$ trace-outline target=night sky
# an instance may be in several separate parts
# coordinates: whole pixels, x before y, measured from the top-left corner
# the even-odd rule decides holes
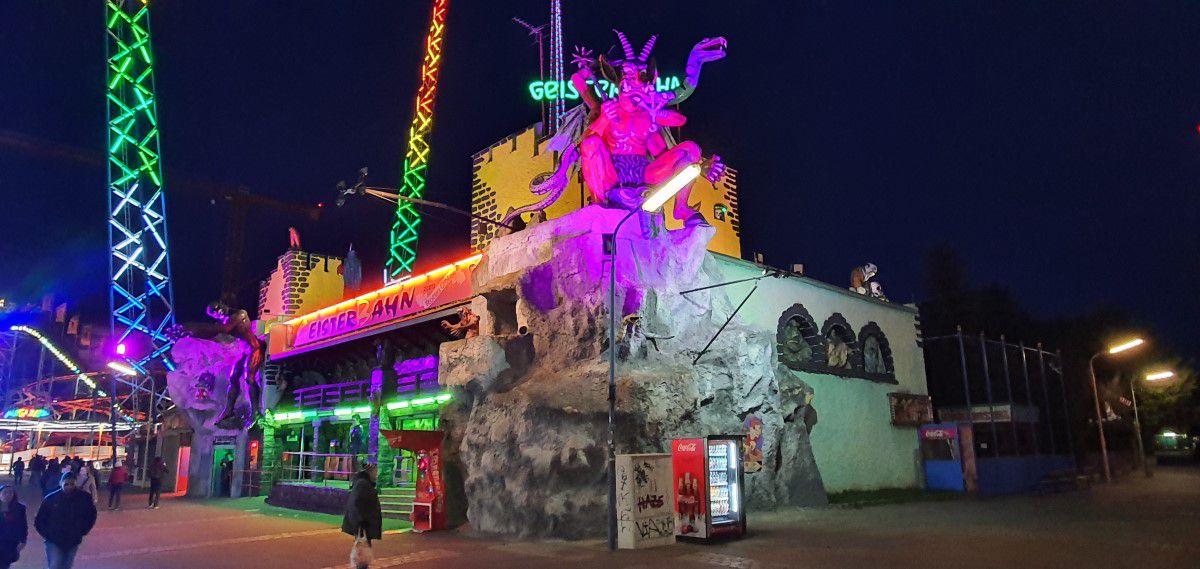
[[[621,28],[639,45],[651,33],[662,34],[655,51],[660,72],[681,74],[689,46],[701,38],[723,35],[730,41],[727,59],[706,65],[699,90],[681,109],[691,119],[683,134],[738,168],[744,253],[763,252],[768,264],[786,267],[801,261],[816,278],[843,285],[852,266],[874,261],[889,297],[904,302],[922,298],[923,255],[935,242],[949,242],[967,259],[973,281],[1008,285],[1039,317],[1065,315],[1103,304],[1124,308],[1162,334],[1160,340],[1190,355],[1200,355],[1192,323],[1200,313],[1200,231],[1200,133],[1200,76],[1194,32],[1200,28],[1200,3],[912,2],[741,2],[564,0],[565,43],[605,51],[616,43],[610,28]],[[391,206],[363,198],[333,209],[334,185],[368,165],[372,184],[394,186],[398,179],[431,3],[425,1],[327,2],[194,2],[159,0],[153,4],[153,33],[176,297],[182,318],[195,318],[219,292],[226,210],[201,195],[171,188],[173,178],[227,185],[298,203],[329,203],[319,223],[266,211],[254,212],[243,267],[242,302],[253,303],[255,286],[287,247],[287,226],[296,225],[308,250],[342,254],[352,241],[376,280],[385,253]],[[74,299],[99,319],[106,309],[105,173],[104,34],[102,2],[11,2],[0,25],[0,186],[5,209],[0,238],[0,291],[32,299],[49,289]],[[510,17],[548,22],[548,1],[451,0],[444,63],[436,108],[429,199],[469,208],[471,153],[537,120],[539,110],[525,89],[538,74],[536,48]],[[436,210],[426,218],[419,266],[437,266],[467,253],[468,221]]]

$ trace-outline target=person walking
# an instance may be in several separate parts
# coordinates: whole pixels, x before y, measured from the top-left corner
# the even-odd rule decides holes
[[[10,472],[14,478],[14,486],[18,487],[22,484],[26,465],[23,461],[23,457],[18,457],[16,461],[10,466]]]
[[[371,557],[369,553],[365,556],[358,555],[358,538],[365,538],[368,552],[371,546],[371,541],[381,539],[382,529],[382,511],[376,485],[377,472],[375,464],[368,464],[355,474],[354,482],[346,503],[342,527],[342,531],[356,538],[356,546],[352,552],[352,558],[357,560],[357,569],[365,569]]]
[[[155,457],[151,464],[147,473],[149,480],[149,486],[148,509],[158,509],[163,479],[167,476],[168,469],[161,457]]]
[[[40,482],[42,496],[44,496],[57,489],[55,486],[59,480],[60,472],[59,460],[54,456],[48,460],[46,464],[46,469]]]
[[[91,497],[93,504],[98,504],[98,473],[94,468],[92,462],[88,461],[83,467],[77,477],[77,485],[81,491],[88,493]]]
[[[36,454],[30,459],[29,467],[31,472],[30,477],[30,484],[40,487],[46,466],[45,459],[38,454]]]
[[[28,533],[28,524],[25,505],[19,501],[14,486],[0,486],[0,569],[7,569],[19,559],[21,552],[26,544]]]
[[[53,492],[44,499],[35,517],[35,528],[45,541],[46,556],[48,569],[71,569],[74,563],[74,558],[83,539],[95,525],[97,514],[96,508],[91,499],[83,492],[77,489],[75,475],[68,472],[61,477],[60,489]]]
[[[110,474],[108,482],[109,493],[108,510],[120,510],[121,498],[122,490],[128,479],[128,472],[122,463],[116,463]]]

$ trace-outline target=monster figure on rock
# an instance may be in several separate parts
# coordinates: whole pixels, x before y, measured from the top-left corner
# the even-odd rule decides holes
[[[261,378],[260,374],[265,358],[263,341],[254,333],[252,322],[245,310],[234,310],[221,301],[215,301],[206,306],[206,314],[216,321],[211,323],[190,323],[173,327],[168,334],[175,339],[189,336],[206,339],[222,334],[231,336],[245,344],[245,352],[235,363],[230,373],[230,384],[224,411],[214,423],[232,428],[237,403],[243,383],[246,387],[250,413],[243,421],[241,426],[248,429],[262,412],[261,397]]]
[[[624,33],[616,31],[624,57],[612,60],[603,55],[593,58],[590,51],[578,48],[574,60],[579,69],[570,79],[585,103],[564,115],[563,126],[549,144],[549,149],[563,152],[561,163],[553,173],[535,178],[530,191],[546,197],[536,204],[509,212],[504,221],[510,223],[522,213],[546,208],[561,196],[578,160],[588,192],[594,203],[625,209],[638,208],[650,190],[662,184],[690,165],[700,163],[704,177],[715,183],[724,176],[726,168],[717,155],[704,159],[698,145],[692,141],[674,142],[669,129],[685,125],[686,116],[666,106],[678,104],[691,95],[698,84],[701,67],[705,62],[723,59],[727,42],[722,38],[704,39],[696,45],[689,55],[684,83],[673,92],[658,92],[655,87],[657,78],[654,62],[649,58],[657,38],[652,36],[637,55]],[[707,219],[688,202],[693,185],[689,182],[675,197],[673,215],[687,226],[707,225]],[[616,97],[598,96],[589,83],[601,78],[618,87]]]

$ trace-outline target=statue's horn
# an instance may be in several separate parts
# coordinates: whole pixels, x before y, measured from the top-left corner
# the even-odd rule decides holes
[[[622,46],[626,60],[633,60],[635,56],[634,53],[633,48],[626,36],[621,31],[614,29],[613,31],[616,33]]]
[[[650,39],[646,43],[643,48],[639,56],[639,61],[645,63],[650,55],[653,48],[657,39],[657,35],[652,35]]]

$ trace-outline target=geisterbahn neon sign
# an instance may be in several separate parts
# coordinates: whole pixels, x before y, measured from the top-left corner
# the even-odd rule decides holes
[[[579,92],[570,81],[533,81],[528,86],[528,90],[534,101],[561,99],[574,100],[579,99]],[[592,86],[597,96],[615,97],[618,91],[618,86],[604,79],[589,80],[588,84]],[[656,88],[659,92],[672,91],[681,85],[680,79],[676,76],[661,76],[656,79]]]

